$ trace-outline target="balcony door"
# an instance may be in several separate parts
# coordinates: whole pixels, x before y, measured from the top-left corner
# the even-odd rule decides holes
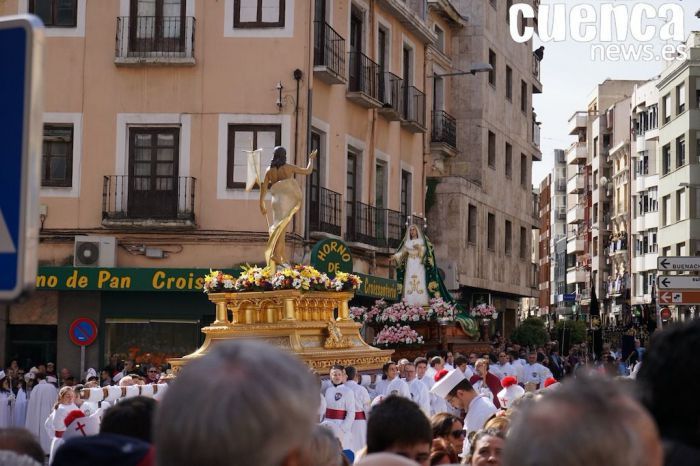
[[[376,165],[375,194],[375,203],[376,211],[375,226],[376,238],[379,240],[383,240],[387,238],[386,232],[387,228],[386,224],[387,214],[386,210],[387,208],[388,177],[387,170],[387,164],[380,160]]]
[[[129,41],[129,51],[139,53],[179,53],[185,50],[185,22],[186,0],[130,0]]]
[[[385,73],[388,69],[387,51],[387,31],[382,27],[378,27],[378,56],[379,90],[379,100],[384,103],[386,103],[389,96],[386,87],[387,85]]]
[[[309,183],[310,187],[309,198],[309,213],[310,224],[312,228],[319,228],[321,220],[321,172],[323,165],[323,154],[321,148],[321,136],[317,133],[311,132],[311,143],[310,147],[311,151],[318,150],[318,155],[313,162],[313,171],[309,176]]]
[[[128,190],[128,215],[132,218],[160,218],[173,219],[177,218],[178,194],[179,128],[129,128],[129,167]]]
[[[350,38],[349,83],[351,90],[361,90],[363,85],[362,80],[362,60],[359,54],[363,51],[363,13],[353,5],[351,8],[350,29]]]
[[[346,183],[346,233],[349,238],[354,239],[356,233],[355,229],[356,223],[356,211],[357,207],[356,203],[358,195],[357,194],[358,185],[357,180],[358,176],[357,169],[357,155],[348,151],[347,156]]]

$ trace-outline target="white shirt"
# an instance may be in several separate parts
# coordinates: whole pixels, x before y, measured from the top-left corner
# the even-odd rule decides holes
[[[325,393],[326,409],[345,411],[345,415],[344,419],[330,419],[326,418],[322,423],[329,426],[340,440],[344,449],[351,448],[351,429],[355,416],[355,401],[353,392],[347,385],[342,384],[337,386],[332,386],[327,389]]]
[[[364,412],[366,417],[369,413],[371,400],[368,392],[366,388],[358,384],[354,381],[349,381],[344,384],[353,391],[355,402],[355,412]]]
[[[430,395],[429,390],[426,385],[420,380],[416,378],[409,382],[408,382],[411,398],[421,409],[428,418],[431,416],[431,410]]]
[[[397,376],[392,380],[388,384],[383,394],[386,397],[391,395],[395,395],[402,396],[406,398],[411,399],[411,393],[408,385],[405,380]]]
[[[498,411],[490,398],[478,394],[469,404],[463,424],[467,435],[467,439],[465,439],[462,454],[463,457],[469,456],[470,444],[468,440],[470,432],[475,432],[482,428],[487,421]]]
[[[518,363],[514,364],[508,362],[502,365],[500,364],[496,364],[489,367],[489,371],[498,376],[500,380],[508,376],[516,377],[519,383],[522,376],[521,370],[522,366]]]
[[[552,377],[552,374],[550,370],[541,364],[537,362],[533,364],[529,364],[525,365],[522,369],[522,380],[518,380],[524,384],[531,383],[542,384],[547,377]]]
[[[471,367],[467,365],[463,373],[466,379],[469,380],[473,377],[474,373]]]

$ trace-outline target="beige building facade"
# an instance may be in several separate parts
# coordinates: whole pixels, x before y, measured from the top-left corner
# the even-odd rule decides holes
[[[659,177],[658,185],[659,207],[659,216],[658,255],[663,256],[697,256],[700,252],[700,73],[698,66],[700,62],[700,32],[692,32],[687,41],[689,55],[688,59],[672,63],[664,70],[656,83],[659,95],[659,120],[657,162]],[[682,320],[689,317],[697,317],[699,314],[688,306],[677,306],[672,312],[673,318]]]
[[[451,110],[456,120],[456,154],[438,158],[433,155],[431,163],[427,165],[427,208],[430,234],[435,244],[437,259],[452,271],[453,280],[447,286],[459,293],[463,302],[469,307],[482,302],[490,302],[500,311],[495,330],[506,334],[515,323],[515,317],[521,298],[537,296],[537,273],[531,257],[532,229],[538,226],[538,208],[532,190],[532,163],[541,160],[539,145],[539,128],[533,108],[533,97],[542,91],[540,76],[541,51],[533,54],[532,41],[517,44],[509,34],[510,20],[505,2],[467,0],[457,4],[459,13],[468,18],[467,24],[453,35],[452,46],[459,51],[453,60],[454,71],[468,72],[464,75],[445,77],[452,87],[454,104]],[[490,64],[493,71],[469,76],[468,71],[481,64]]]
[[[433,82],[427,78],[428,63],[451,64],[455,32],[465,25],[450,2],[334,0],[277,0],[263,3],[247,0],[120,0],[59,2],[55,0],[10,0],[0,3],[0,15],[34,12],[46,21],[44,81],[44,145],[41,194],[42,214],[39,290],[27,302],[6,308],[9,356],[35,360],[58,358],[58,365],[77,370],[77,352],[65,336],[72,319],[83,316],[97,321],[101,333],[97,343],[88,349],[88,365],[101,366],[111,352],[152,363],[189,352],[200,344],[199,328],[213,317],[214,308],[198,291],[202,269],[231,269],[262,262],[269,224],[259,210],[258,191],[245,192],[246,150],[261,148],[263,171],[270,162],[273,146],[285,146],[289,163],[306,166],[309,151],[319,150],[312,176],[298,178],[306,199],[286,234],[286,250],[290,262],[309,261],[313,244],[323,239],[344,241],[352,255],[351,268],[392,288],[390,258],[410,220],[423,225],[425,184],[424,158],[431,151]],[[438,111],[451,111],[450,83],[445,84]],[[450,152],[450,141],[437,140],[434,150]],[[38,341],[24,341],[33,331]]]

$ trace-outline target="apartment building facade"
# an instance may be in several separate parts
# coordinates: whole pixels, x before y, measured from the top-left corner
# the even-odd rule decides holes
[[[539,228],[537,240],[538,246],[538,300],[540,311],[544,314],[549,314],[552,303],[551,297],[553,292],[552,291],[550,249],[552,230],[553,203],[555,198],[553,192],[555,187],[552,174],[545,177],[540,184],[539,189]]]
[[[639,307],[647,316],[656,311],[651,307],[657,271],[659,217],[658,212],[658,189],[659,177],[657,159],[659,129],[659,97],[656,79],[635,87],[632,99],[631,115],[633,132],[632,151],[632,171],[631,224],[630,249],[632,257],[631,305]]]
[[[614,326],[624,318],[631,316],[630,298],[631,294],[631,251],[630,241],[631,219],[631,156],[632,152],[630,124],[631,116],[631,97],[627,97],[613,104],[606,113],[608,124],[611,128],[610,136],[611,140],[608,158],[611,166],[611,178],[608,182],[608,188],[612,193],[610,217],[611,236],[605,247],[607,255],[606,261],[610,261],[610,272],[607,278],[606,289],[606,297],[610,302],[608,321],[610,326]]]
[[[157,362],[198,348],[201,327],[213,319],[213,306],[198,292],[202,271],[210,268],[237,269],[240,264],[261,263],[269,226],[260,212],[257,189],[246,193],[246,150],[261,148],[263,171],[269,163],[274,145],[286,146],[288,162],[304,167],[310,150],[319,150],[312,176],[297,178],[306,194],[305,203],[287,231],[286,244],[289,261],[307,261],[314,242],[323,239],[343,241],[352,254],[351,269],[395,290],[389,259],[410,220],[422,224],[424,193],[424,153],[430,149],[429,92],[433,84],[425,78],[426,56],[441,43],[433,23],[442,25],[443,55],[449,58],[453,23],[462,21],[444,0],[429,10],[423,2],[298,0],[249,1],[157,0],[106,0],[102,2],[42,0],[10,0],[0,4],[0,15],[34,12],[46,23],[44,143],[41,197],[42,209],[39,290],[27,301],[7,308],[8,326],[2,329],[12,355],[39,361],[58,357],[58,364],[76,370],[78,354],[66,334],[75,317],[90,317],[100,325],[99,343],[87,349],[88,365],[101,366],[112,352]]]
[[[454,58],[453,71],[468,72],[463,75],[449,77],[455,102],[453,109],[457,125],[457,153],[436,166],[428,166],[428,219],[435,228],[429,230],[435,244],[438,261],[450,264],[456,271],[457,279],[455,284],[463,302],[469,307],[483,301],[493,303],[500,312],[496,330],[506,334],[515,322],[515,313],[521,298],[537,294],[536,266],[531,263],[532,229],[538,225],[538,209],[532,194],[532,163],[541,160],[539,145],[539,128],[533,108],[533,96],[541,92],[540,71],[541,52],[533,53],[532,41],[522,44],[513,41],[509,32],[509,19],[506,2],[466,0],[455,5],[461,15],[468,18],[467,25],[453,36],[453,46],[460,51]],[[469,75],[468,71],[480,64],[490,64],[493,70],[489,73]]]
[[[574,113],[569,122],[570,134],[578,138],[567,150],[568,175],[567,190],[567,229],[567,286],[570,292],[576,292],[576,309],[587,312],[591,297],[591,286],[594,287],[604,321],[610,326],[629,318],[629,297],[630,263],[626,240],[630,228],[629,203],[630,178],[629,171],[631,149],[630,132],[630,100],[635,86],[643,82],[628,80],[606,80],[594,89],[588,99],[587,110]]]
[[[566,155],[565,151],[560,149],[554,149],[554,165],[552,173],[551,206],[550,224],[551,234],[550,241],[548,246],[550,266],[550,314],[570,314],[573,294],[568,293],[566,287],[567,226],[566,222],[567,210],[567,197],[566,193],[568,185]]]
[[[659,97],[659,118],[657,164],[659,172],[658,190],[659,202],[659,227],[658,240],[659,254],[663,256],[692,256],[700,254],[700,66],[700,32],[692,32],[687,41],[689,53],[688,59],[671,63],[662,73],[656,84]],[[673,310],[673,319],[683,319],[693,316],[692,312],[688,307],[680,306]]]

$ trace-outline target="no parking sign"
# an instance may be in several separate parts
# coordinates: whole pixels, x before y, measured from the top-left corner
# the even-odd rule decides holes
[[[73,343],[79,346],[88,346],[96,340],[98,331],[96,323],[92,320],[88,318],[78,318],[72,322],[69,328],[69,337]]]

